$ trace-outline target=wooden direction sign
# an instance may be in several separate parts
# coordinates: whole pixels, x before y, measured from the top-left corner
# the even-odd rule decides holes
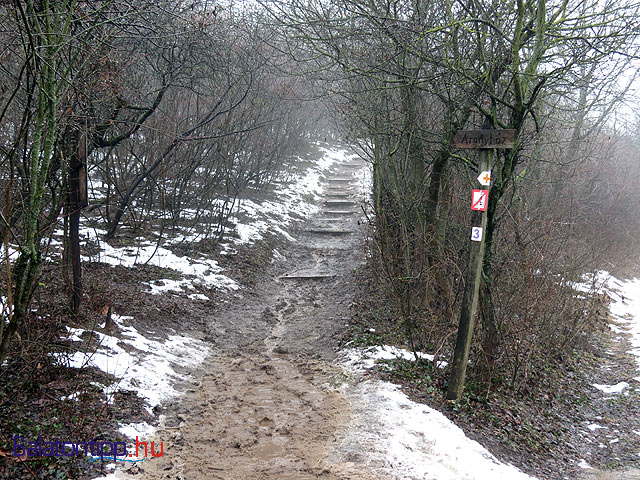
[[[457,131],[453,138],[453,143],[456,148],[476,149],[512,148],[515,142],[515,129],[485,129],[481,130],[461,130]]]

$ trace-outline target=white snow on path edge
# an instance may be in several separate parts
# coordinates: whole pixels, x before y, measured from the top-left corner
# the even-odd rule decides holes
[[[169,335],[166,340],[155,340],[145,337],[130,323],[132,317],[112,314],[112,318],[121,333],[121,338],[95,331],[89,332],[83,329],[67,327],[70,340],[80,341],[85,332],[98,338],[97,343],[90,343],[88,347],[93,347],[90,352],[78,351],[69,356],[65,355],[56,355],[59,361],[72,368],[95,367],[117,378],[118,382],[112,385],[102,387],[110,402],[114,393],[119,390],[132,390],[145,400],[147,410],[151,413],[152,408],[180,394],[173,386],[183,377],[175,369],[194,367],[202,363],[210,352],[210,348],[202,341],[183,335]],[[127,345],[126,349],[120,345]],[[135,434],[128,436],[135,438]]]
[[[610,277],[608,284],[608,289],[609,293],[613,299],[610,306],[610,311],[615,319],[615,323],[611,325],[612,330],[628,333],[630,337],[629,339],[632,349],[628,352],[636,357],[639,374],[640,372],[640,279],[636,278],[625,281]],[[640,383],[640,375],[633,379]]]
[[[636,278],[629,280],[620,280],[606,271],[601,270],[584,276],[584,281],[573,285],[577,291],[607,293],[611,298],[609,310],[614,319],[609,323],[610,331],[620,335],[614,340],[619,342],[623,339],[622,335],[627,334],[632,348],[628,352],[637,358],[638,370],[640,374],[640,279]],[[592,384],[592,386],[606,394],[627,394],[626,390],[632,386],[624,380],[612,385]],[[640,375],[632,379],[640,383]]]
[[[99,332],[67,327],[69,339],[75,342],[85,339],[87,335],[98,339],[93,343],[88,343],[89,351],[78,351],[70,355],[57,354],[56,358],[71,368],[95,367],[114,376],[119,380],[111,385],[93,384],[103,389],[110,403],[116,390],[132,390],[145,400],[146,408],[151,414],[152,408],[182,394],[174,388],[176,383],[185,378],[175,370],[199,366],[210,353],[210,348],[203,342],[189,336],[177,335],[169,335],[166,340],[155,340],[142,335],[131,323],[132,317],[113,314],[112,318],[120,333],[120,337]],[[148,441],[155,431],[155,427],[145,422],[120,425],[119,432],[132,440],[139,436],[140,441]],[[117,470],[96,480],[117,480]],[[117,466],[111,462],[103,466],[108,470],[114,470]],[[127,452],[134,452],[133,442],[127,445]],[[72,400],[77,397],[78,392],[74,392],[66,398]],[[134,457],[126,461],[142,461],[143,457]]]
[[[640,279],[621,280],[604,271],[598,271],[595,276],[595,284],[600,286],[600,290],[604,291],[612,298],[609,309],[613,318],[608,325],[614,333],[619,334],[615,341],[623,341],[621,334],[627,334],[632,348],[627,352],[635,356],[638,367],[637,370],[640,374]],[[620,381],[613,385],[592,384],[593,387],[609,395],[629,394],[626,390],[639,387],[635,382],[640,382],[640,375],[634,377],[632,384],[626,381]],[[604,427],[592,422],[586,427],[593,432]],[[584,469],[592,469],[586,461],[582,460],[578,465]],[[619,439],[613,439],[608,443],[615,443]]]
[[[499,461],[479,443],[466,437],[463,431],[437,410],[411,400],[394,384],[377,380],[362,380],[363,368],[371,368],[376,358],[388,360],[390,351],[397,357],[410,359],[413,355],[405,350],[387,346],[374,349],[351,349],[344,352],[342,366],[359,381],[355,384],[344,384],[341,390],[351,403],[352,419],[347,432],[340,440],[333,457],[339,461],[357,461],[396,480],[493,480],[498,479],[521,480],[535,480],[512,465]]]

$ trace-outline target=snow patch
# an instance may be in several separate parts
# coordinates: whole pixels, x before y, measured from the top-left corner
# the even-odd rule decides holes
[[[119,432],[131,439],[135,439],[137,436],[140,440],[144,439],[147,440],[155,431],[155,427],[152,426],[145,422],[135,423],[124,425],[119,428]]]
[[[235,281],[222,274],[222,269],[214,259],[204,257],[196,258],[178,256],[168,249],[149,242],[142,243],[137,246],[113,247],[99,238],[107,232],[99,229],[82,228],[81,235],[99,243],[100,251],[96,260],[115,266],[131,267],[146,264],[173,270],[186,277],[180,280],[162,279],[163,285],[148,284],[152,295],[171,291],[195,290],[197,284],[207,288],[218,288],[226,290],[236,290],[240,287]],[[85,262],[93,259],[85,257]]]
[[[622,328],[617,325],[613,323],[609,323],[609,327],[614,333],[619,334],[623,333],[628,330],[626,328]]]
[[[636,357],[639,371],[640,371],[640,279],[636,278],[625,281],[620,280],[614,277],[609,277],[608,288],[608,292],[612,299],[610,306],[610,311],[615,319],[615,324],[609,326],[616,333],[628,333],[632,349],[628,352]],[[640,377],[635,377],[634,380],[640,381]]]
[[[611,284],[613,277],[611,277],[609,273],[605,271],[598,271],[581,276],[583,281],[577,282],[570,282],[570,284],[576,291],[585,293],[600,292],[606,289]]]
[[[78,351],[70,356],[60,354],[56,355],[59,361],[67,362],[68,367],[77,368],[92,366],[115,376],[119,381],[113,385],[101,387],[109,397],[119,390],[133,390],[146,400],[148,409],[180,394],[172,387],[182,376],[175,372],[175,367],[191,367],[202,363],[209,353],[209,348],[205,343],[191,337],[179,335],[170,335],[165,342],[150,339],[139,333],[135,327],[124,323],[132,318],[112,314],[112,318],[122,333],[122,339],[99,332],[90,332],[98,338],[91,352]],[[82,329],[67,327],[70,339],[78,342],[86,331]],[[89,341],[88,347],[93,347]],[[128,348],[123,348],[122,344]]]
[[[207,295],[196,293],[188,295],[188,299],[189,298],[193,300],[202,300],[206,301],[209,300],[209,297],[205,296]]]
[[[77,391],[79,392],[75,392],[69,395],[63,396],[60,397],[60,400],[65,401],[78,401],[78,400],[80,396],[83,392]]]
[[[112,319],[120,331],[122,338],[98,332],[90,332],[84,329],[67,327],[69,340],[77,342],[90,335],[87,344],[93,352],[78,351],[70,356],[57,354],[58,361],[66,362],[68,367],[79,368],[92,366],[115,376],[118,382],[108,386],[91,382],[102,389],[111,402],[114,393],[120,390],[133,390],[147,402],[146,409],[152,414],[152,407],[181,394],[174,387],[175,383],[183,377],[176,372],[177,367],[192,367],[202,363],[209,354],[210,350],[208,346],[199,340],[183,335],[169,335],[166,341],[152,340],[139,333],[135,327],[127,324],[133,318],[112,313]],[[132,439],[138,438],[147,441],[155,431],[154,427],[145,422],[120,425],[119,432]],[[114,472],[94,480],[118,480],[117,472]],[[91,344],[91,338],[96,339],[96,344]],[[128,449],[134,446],[128,445]]]
[[[621,393],[630,386],[627,382],[620,382],[615,385],[610,385],[592,384],[592,386],[601,391],[607,394],[617,394]]]
[[[595,423],[593,423],[589,425],[588,424],[587,428],[592,431],[594,432],[599,429],[605,429],[608,427],[604,427]]]
[[[381,360],[394,360],[401,359],[409,361],[415,361],[416,357],[434,362],[434,355],[421,352],[414,353],[404,349],[392,346],[385,345],[383,346],[374,346],[366,348],[359,348],[349,349],[342,352],[342,363],[352,371],[361,373],[366,370],[372,368]],[[437,362],[439,368],[447,367],[448,363],[444,361]]]
[[[339,446],[333,455],[337,461],[353,461],[354,455],[361,462],[393,479],[450,480],[492,480],[499,478],[514,480],[530,480],[534,479],[511,465],[500,462],[487,450],[478,443],[466,437],[463,431],[441,413],[427,406],[413,402],[393,384],[376,380],[362,381],[362,370],[374,365],[372,358],[415,358],[411,352],[391,347],[379,347],[372,349],[353,349],[343,353],[343,366],[360,381],[355,384],[345,384],[342,388],[344,395],[349,399],[352,413],[352,422],[348,430],[339,441]]]
[[[578,462],[578,466],[583,469],[594,469],[583,459],[582,459]]]

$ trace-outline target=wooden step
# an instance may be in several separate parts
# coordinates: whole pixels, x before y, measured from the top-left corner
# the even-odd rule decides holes
[[[345,211],[341,210],[326,210],[321,212],[326,215],[344,216],[349,215],[353,215],[357,213],[357,211],[353,210],[349,210]]]
[[[354,177],[332,177],[327,179],[328,182],[339,183],[347,183],[356,180],[356,178]]]
[[[327,199],[329,200],[325,200],[324,204],[327,206],[332,207],[356,207],[358,203],[352,200],[335,200]]]
[[[329,278],[333,278],[337,276],[336,274],[318,273],[303,273],[297,274],[293,273],[291,274],[287,274],[277,277],[282,280],[320,280]]]
[[[320,228],[310,228],[310,229],[303,230],[308,233],[318,234],[333,235],[347,235],[353,233],[355,233],[351,230],[326,229]]]

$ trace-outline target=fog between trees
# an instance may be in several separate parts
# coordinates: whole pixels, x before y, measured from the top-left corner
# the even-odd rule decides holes
[[[199,1],[15,1],[0,3],[0,167],[5,275],[5,321],[0,322],[0,358],[5,359],[17,332],[24,331],[29,309],[51,233],[63,227],[67,243],[59,270],[69,278],[70,310],[78,312],[82,304],[78,225],[84,216],[107,232],[106,239],[124,241],[134,232],[161,232],[191,221],[211,243],[218,240],[239,197],[269,186],[310,139],[325,138],[330,130],[349,142],[373,167],[371,265],[392,294],[399,323],[411,348],[451,356],[467,266],[470,231],[469,190],[476,187],[477,157],[474,151],[456,149],[451,140],[458,129],[516,129],[516,146],[491,153],[493,185],[490,193],[478,321],[472,349],[472,380],[488,395],[495,380],[512,389],[529,388],[543,364],[555,365],[603,321],[597,297],[579,297],[571,285],[592,270],[635,263],[639,225],[637,184],[639,141],[636,122],[628,113],[623,124],[615,113],[633,98],[637,65],[639,4],[631,1],[532,0],[452,1],[267,1],[250,6]],[[91,180],[86,202],[83,191],[85,174]]]

